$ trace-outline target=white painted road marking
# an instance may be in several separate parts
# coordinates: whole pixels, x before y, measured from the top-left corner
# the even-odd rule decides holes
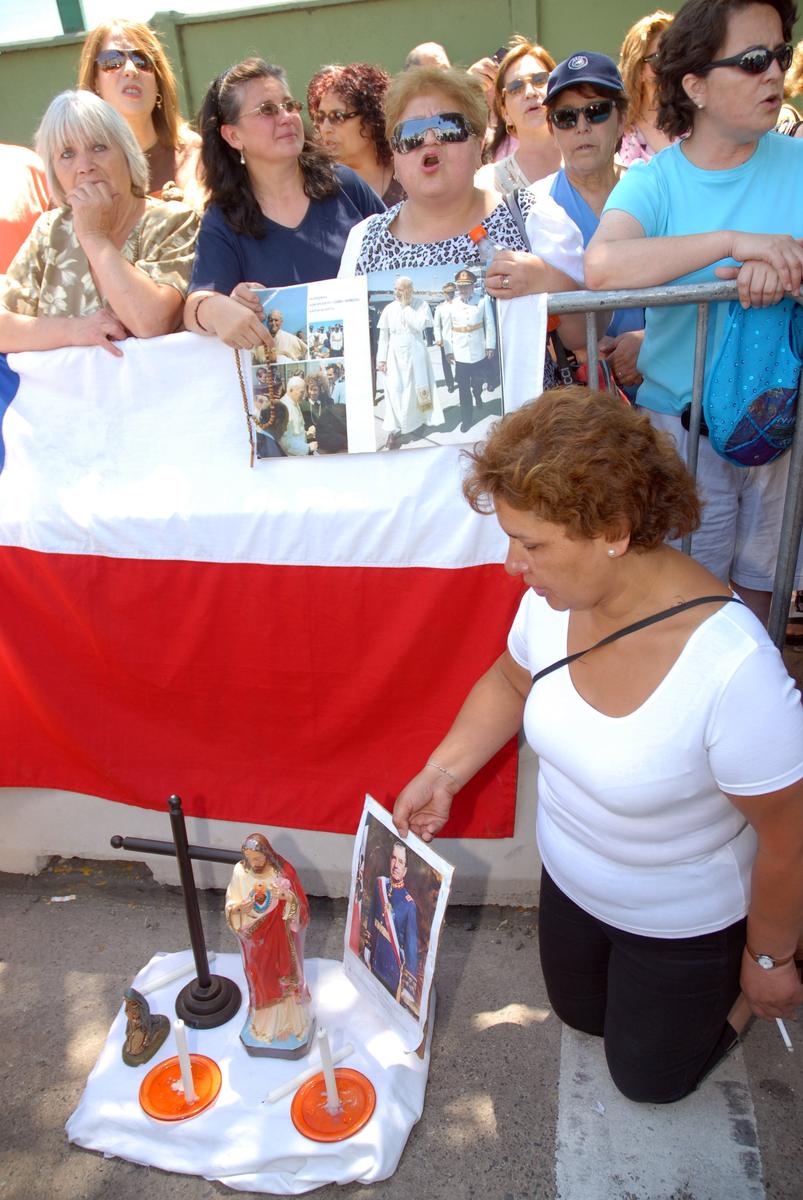
[[[562,1028],[556,1163],[556,1192],[558,1200],[765,1200],[754,1110],[741,1049],[737,1047],[687,1099],[671,1105],[641,1105],[628,1101],[615,1089],[608,1071],[601,1039]]]

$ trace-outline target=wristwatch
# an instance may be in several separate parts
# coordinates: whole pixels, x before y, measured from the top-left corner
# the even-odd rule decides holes
[[[794,954],[779,959],[767,954],[756,954],[747,944],[746,949],[751,958],[764,970],[771,970],[779,966],[787,964],[794,958]]]

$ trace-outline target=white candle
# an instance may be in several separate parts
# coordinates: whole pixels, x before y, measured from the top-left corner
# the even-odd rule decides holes
[[[186,1103],[191,1104],[195,1102],[197,1098],[194,1088],[191,1063],[187,1044],[185,1024],[181,1019],[176,1019],[173,1024],[180,1068],[182,1085]]]
[[[341,1106],[336,1080],[329,1041],[325,1029],[319,1028],[317,1035],[318,1045],[325,1082],[327,1097],[326,1109],[330,1112],[337,1112]]]
[[[296,1090],[304,1083],[318,1073],[322,1066],[318,1063],[269,1092],[262,1103],[274,1103],[285,1096]],[[332,1054],[332,1065],[337,1064],[349,1057],[354,1051],[353,1043],[348,1043]]]
[[[157,976],[144,985],[138,985],[137,989],[142,994],[146,996],[173,982],[194,970],[194,960],[191,959],[173,970]],[[209,952],[207,956],[209,965],[215,960],[215,952]]]

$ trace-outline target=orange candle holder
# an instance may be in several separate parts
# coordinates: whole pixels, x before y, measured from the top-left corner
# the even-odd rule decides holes
[[[213,1105],[220,1091],[222,1080],[220,1068],[215,1061],[203,1055],[192,1053],[190,1059],[196,1099],[188,1105],[181,1082],[181,1074],[178,1056],[174,1056],[164,1060],[151,1069],[142,1081],[139,1092],[139,1102],[146,1114],[160,1121],[175,1122],[193,1118]]]
[[[376,1094],[373,1085],[365,1075],[351,1068],[335,1068],[335,1076],[341,1107],[334,1113],[327,1108],[327,1093],[323,1072],[314,1076],[303,1084],[296,1093],[291,1104],[291,1118],[296,1128],[304,1136],[317,1142],[338,1142],[350,1138],[366,1125],[373,1113],[376,1105]]]

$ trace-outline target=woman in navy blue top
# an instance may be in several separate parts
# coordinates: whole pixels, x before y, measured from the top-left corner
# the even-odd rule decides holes
[[[307,139],[301,116],[302,104],[292,98],[282,69],[251,57],[224,72],[211,84],[201,108],[202,168],[210,199],[201,227],[184,319],[187,329],[216,336],[230,346],[249,349],[273,343],[252,288],[306,283],[336,276],[349,230],[365,217],[385,210],[382,201],[352,170],[331,163],[320,148]]]

